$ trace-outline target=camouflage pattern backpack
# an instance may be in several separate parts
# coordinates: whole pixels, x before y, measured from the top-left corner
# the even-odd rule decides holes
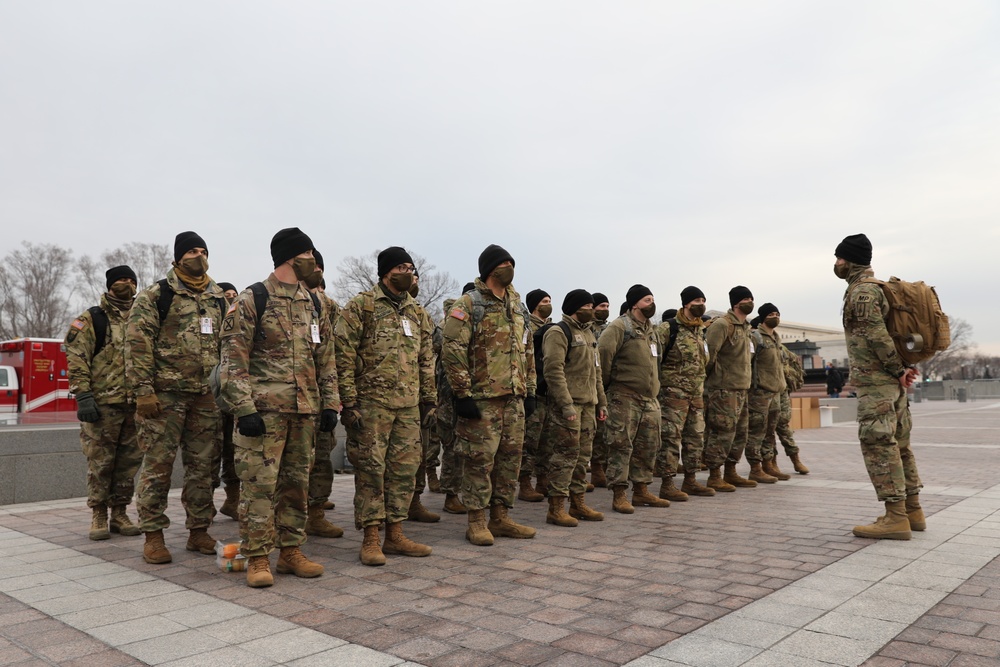
[[[951,343],[949,318],[942,311],[935,289],[922,281],[908,282],[893,276],[887,282],[868,277],[860,280],[856,284],[864,282],[880,285],[889,305],[889,313],[886,319],[886,327],[902,360],[910,366],[928,360],[940,351],[946,350]]]

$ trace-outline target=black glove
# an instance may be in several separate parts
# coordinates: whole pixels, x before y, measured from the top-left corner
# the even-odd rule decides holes
[[[434,426],[436,419],[436,405],[432,403],[421,403],[419,407],[421,426],[424,429],[429,429]]]
[[[76,400],[78,405],[77,416],[80,422],[93,423],[100,420],[100,414],[95,400],[91,392],[83,392],[76,395]]]
[[[470,397],[466,397],[457,399],[456,398],[455,406],[456,414],[461,417],[468,419],[481,419],[482,417],[481,413],[474,399]]]
[[[333,431],[338,423],[338,415],[336,411],[332,409],[323,409],[321,414],[319,430],[324,433]]]
[[[237,431],[242,435],[246,437],[260,437],[266,433],[265,425],[263,420],[259,413],[256,412],[251,414],[239,417],[237,423]]]
[[[524,400],[524,407],[525,419],[530,418],[535,411],[537,406],[537,398],[533,395],[527,395]]]
[[[357,405],[352,406],[343,406],[341,414],[341,419],[345,427],[353,429],[361,430],[364,426],[362,414]]]

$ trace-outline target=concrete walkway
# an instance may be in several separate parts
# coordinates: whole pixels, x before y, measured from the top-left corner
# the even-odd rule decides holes
[[[277,574],[274,588],[247,589],[243,573],[221,573],[212,558],[186,551],[180,498],[173,494],[167,540],[175,562],[162,566],[147,565],[141,558],[142,537],[88,541],[89,512],[81,499],[0,507],[0,664],[97,665],[596,665],[689,666],[768,665],[946,665],[957,667],[1000,664],[1000,489],[1000,403],[925,403],[914,405],[914,446],[925,485],[922,497],[930,526],[908,542],[873,542],[852,537],[850,528],[881,513],[862,465],[853,424],[798,433],[798,439],[812,474],[779,484],[622,515],[610,513],[610,494],[603,489],[588,495],[588,502],[606,513],[605,521],[568,529],[545,525],[543,504],[519,503],[514,516],[540,529],[533,541],[501,540],[492,548],[475,548],[464,541],[464,517],[444,515],[440,524],[407,524],[407,534],[434,546],[434,555],[424,559],[391,558],[384,568],[366,568],[356,560],[361,536],[354,530],[337,540],[310,540],[304,550],[327,567],[325,576],[310,581]],[[333,521],[349,528],[353,479],[346,476],[335,481]],[[222,540],[236,537],[236,523],[221,516],[211,533]],[[444,497],[425,493],[424,504],[438,511]]]

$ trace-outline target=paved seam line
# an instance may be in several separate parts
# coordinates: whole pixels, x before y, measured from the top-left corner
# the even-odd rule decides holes
[[[929,517],[929,532],[915,533],[912,541],[878,541],[777,591],[673,641],[628,664],[629,667],[768,667],[794,664],[798,667],[856,666],[862,663],[1000,554],[1000,485],[993,486]]]

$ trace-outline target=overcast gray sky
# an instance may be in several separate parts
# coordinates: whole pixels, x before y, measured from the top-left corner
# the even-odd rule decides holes
[[[196,229],[209,243],[212,276],[241,286],[267,276],[269,239],[278,228],[298,225],[312,237],[333,273],[339,259],[393,244],[413,249],[463,283],[475,276],[478,253],[490,242],[504,245],[517,260],[515,284],[522,293],[543,286],[559,306],[566,291],[580,287],[609,294],[615,310],[632,283],[651,287],[661,309],[676,306],[681,288],[694,283],[707,293],[710,308],[725,308],[730,286],[747,284],[759,302],[775,302],[787,320],[837,327],[844,284],[832,275],[833,249],[845,235],[864,231],[873,241],[876,272],[936,284],[946,313],[971,321],[980,350],[1000,355],[1000,310],[993,307],[1000,212],[1000,4],[993,2],[586,2],[254,2],[61,2],[0,0],[0,252],[25,240],[56,243],[93,255],[127,241],[170,243],[177,231]]]

